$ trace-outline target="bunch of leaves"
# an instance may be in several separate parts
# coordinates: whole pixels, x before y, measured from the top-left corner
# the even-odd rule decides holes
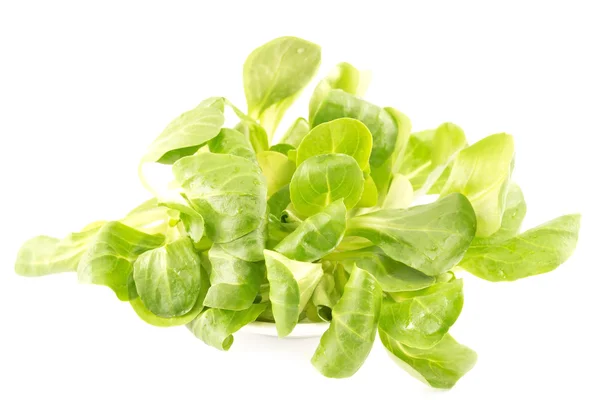
[[[510,281],[552,271],[573,253],[579,233],[579,215],[565,215],[522,233],[519,229],[527,211],[523,194],[511,177],[514,161],[513,137],[505,133],[493,134],[469,146],[462,128],[447,122],[431,130],[412,133],[409,118],[393,108],[377,106],[363,99],[368,75],[343,62],[318,83],[310,100],[307,119],[299,117],[274,145],[272,137],[283,115],[316,73],[320,63],[320,46],[298,38],[282,36],[256,49],[248,56],[243,69],[247,114],[224,98],[209,98],[172,121],[150,146],[141,162],[167,165],[173,179],[167,190],[151,189],[159,196],[142,204],[119,221],[96,222],[62,239],[40,236],[27,241],[18,253],[16,272],[27,277],[73,271],[80,281],[108,286],[146,322],[159,327],[187,325],[195,336],[221,350],[230,349],[235,331],[256,320],[273,322],[280,337],[288,336],[298,323],[329,323],[311,361],[324,376],[339,378],[352,376],[365,361],[378,334],[384,346],[398,363],[435,388],[451,388],[476,362],[476,352],[457,342],[449,333],[463,306],[463,281],[455,274],[461,269],[488,281]],[[438,195],[434,201],[410,207],[414,200],[425,194]]]

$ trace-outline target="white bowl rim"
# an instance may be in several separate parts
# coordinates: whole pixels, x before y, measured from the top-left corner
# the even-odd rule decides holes
[[[302,323],[298,323],[294,329],[286,338],[301,338],[320,337],[327,329],[329,327],[329,323],[325,322],[306,322]],[[256,321],[249,324],[242,328],[241,332],[266,336],[278,337],[275,324],[271,322],[264,322]]]

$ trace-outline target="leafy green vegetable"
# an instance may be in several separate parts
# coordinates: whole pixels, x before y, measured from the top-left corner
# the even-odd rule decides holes
[[[360,249],[343,252],[335,253],[326,256],[326,260],[335,261],[343,265],[346,271],[350,272],[354,266],[366,270],[374,276],[383,290],[387,292],[409,291],[422,289],[431,285],[435,282],[435,278],[424,274],[415,269],[411,268],[400,262],[396,261],[389,257],[379,248],[373,246]]]
[[[266,178],[267,184],[267,196],[270,196],[288,184],[295,171],[296,167],[295,163],[291,162],[286,156],[279,152],[273,151],[264,151],[259,153],[258,154],[258,162],[261,168],[263,174]]]
[[[266,211],[266,196],[267,190],[266,181],[258,165],[253,162],[238,156],[227,154],[203,153],[182,158],[173,165],[173,171],[175,178],[183,189],[185,195],[195,209],[204,217],[206,234],[214,243],[225,243],[240,237],[256,229],[259,225]]]
[[[460,279],[436,285],[427,290],[421,295],[398,302],[389,299],[383,302],[379,325],[380,332],[384,332],[389,337],[408,346],[421,349],[431,348],[441,341],[458,318],[463,307],[463,283]]]
[[[382,204],[382,209],[404,209],[409,207],[414,198],[414,193],[413,188],[409,179],[403,175],[399,174],[395,174],[392,179],[386,196]]]
[[[394,151],[398,135],[398,127],[394,118],[385,110],[345,92],[338,89],[330,91],[321,104],[315,115],[312,127],[340,118],[354,118],[364,123],[372,134],[373,138],[373,147],[370,159],[371,166],[378,167],[382,165],[391,156]]]
[[[317,126],[310,131],[303,139],[297,150],[296,164],[300,165],[304,161],[313,156],[324,154],[346,154],[354,158],[362,170],[368,169],[369,163],[369,157],[371,153],[372,141],[372,137],[367,127],[361,122],[355,119],[347,118],[341,118]]]
[[[505,208],[502,219],[500,229],[492,235],[488,237],[476,237],[472,243],[472,247],[478,246],[490,243],[498,242],[512,237],[519,233],[520,228],[526,214],[527,208],[524,196],[519,186],[515,183],[511,182],[508,189]]]
[[[137,297],[136,289],[133,276],[133,264],[137,257],[145,252],[156,248],[162,245],[165,239],[163,235],[150,235],[134,229],[116,221],[104,224],[90,243],[86,251],[82,256],[77,269],[79,283],[90,283],[107,286],[112,289],[120,300],[126,301]]]
[[[256,153],[261,151],[265,151],[269,149],[269,139],[267,134],[263,127],[253,121],[249,121],[245,119],[239,122],[235,127],[235,129],[244,135],[248,139]]]
[[[272,146],[269,150],[280,153],[286,156],[286,159],[289,151],[295,150],[295,147],[291,145],[284,143],[279,143],[277,144]]]
[[[245,235],[226,243],[221,243],[220,246],[223,250],[229,254],[245,261],[254,262],[261,261],[264,259],[263,254],[265,247],[268,234],[268,217],[265,213],[265,217],[261,220],[259,225],[256,229]]]
[[[228,254],[219,244],[214,244],[208,253],[208,255],[212,268],[211,267],[210,281],[211,285],[204,301],[204,306],[213,308],[217,308],[237,311],[247,309],[254,301],[257,295],[265,272],[263,263],[257,262],[249,262]]]
[[[333,309],[331,325],[322,337],[312,359],[312,364],[326,377],[341,378],[352,376],[364,362],[371,350],[375,337],[381,308],[382,292],[374,277],[363,269],[354,268],[345,287],[344,293]]]
[[[145,162],[158,162],[168,164],[172,164],[182,157],[190,155],[196,152],[200,146],[204,144],[219,134],[221,128],[224,123],[224,118],[223,111],[216,108],[200,104],[199,106],[181,115],[169,124],[165,129],[150,146],[142,161]]]
[[[514,145],[512,136],[505,134],[496,134],[487,137],[459,152],[455,160],[447,182],[441,193],[441,197],[450,193],[458,192],[463,194],[469,199],[477,216],[477,236],[487,237],[496,232],[500,227],[505,205],[505,201],[513,167]]]
[[[196,253],[192,242],[188,237],[184,237],[159,248],[147,251],[138,257],[134,264],[133,275],[137,292],[145,307],[159,317],[168,318],[180,316],[189,312],[195,304],[200,290],[201,270],[201,264],[200,257]]]
[[[369,174],[365,179],[363,191],[362,195],[359,201],[355,206],[359,208],[366,207],[372,207],[377,205],[379,197],[378,193],[378,189],[374,180]]]
[[[269,298],[272,305],[272,310],[278,334],[281,337],[289,335],[297,323],[299,315],[308,302],[323,273],[321,264],[316,264],[292,260],[274,251],[265,250],[265,258],[267,274],[267,278],[270,284]]]
[[[451,123],[444,123],[434,130],[430,130],[411,134],[406,149],[402,157],[402,161],[399,167],[399,172],[408,178],[412,185],[414,190],[424,194],[435,183],[458,152],[466,146],[466,138],[461,128]]]
[[[347,235],[364,237],[378,246],[390,257],[428,275],[433,276],[446,272],[460,260],[467,250],[475,234],[476,226],[475,214],[467,198],[459,194],[451,194],[434,203],[413,207],[406,210],[382,210],[352,218],[348,222]]]
[[[317,213],[303,221],[294,231],[285,238],[275,247],[275,251],[279,252],[289,258],[300,261],[312,262],[321,258],[335,249],[339,244],[342,239],[346,226],[346,210],[342,198],[328,205],[322,212]]]
[[[46,236],[39,236],[31,239],[24,243],[18,253],[15,268],[16,273],[23,276],[28,276],[32,277],[64,272],[75,272],[79,264],[81,257],[86,250],[90,242],[104,224],[100,223],[77,233],[72,233],[62,240]]]
[[[309,131],[310,127],[307,121],[303,118],[297,118],[294,122],[288,129],[284,134],[281,140],[280,139],[280,144],[286,144],[294,147],[298,147],[303,139]]]
[[[311,125],[314,126],[314,118],[315,114],[320,108],[324,100],[330,91],[334,89],[339,89],[350,94],[359,96],[363,95],[370,80],[370,74],[361,72],[350,64],[344,62],[337,65],[316,87],[310,100],[309,107],[309,117]]]
[[[248,113],[252,118],[260,120],[263,127],[269,132],[274,132],[283,114],[314,76],[320,64],[321,58],[321,50],[319,46],[305,40],[293,37],[282,37],[271,41],[256,49],[249,55],[244,64],[244,89],[248,106]]]
[[[211,140],[208,144],[210,151],[214,153],[229,154],[242,157],[254,161],[256,160],[256,154],[248,138],[242,133],[233,129],[223,128],[217,136]]]
[[[15,272],[25,277],[77,271],[80,281],[109,286],[146,323],[160,327],[185,325],[202,341],[222,351],[231,348],[234,332],[255,321],[273,324],[279,336],[290,336],[298,323],[330,322],[311,362],[326,377],[344,378],[355,374],[368,356],[378,330],[381,341],[398,364],[434,388],[450,388],[475,365],[476,353],[455,341],[449,334],[463,307],[463,281],[455,275],[460,268],[488,281],[510,281],[552,271],[569,258],[577,244],[580,215],[564,215],[520,234],[527,209],[521,188],[511,180],[514,155],[513,138],[506,134],[494,134],[468,147],[463,130],[453,123],[442,123],[436,129],[412,133],[411,119],[393,107],[381,107],[362,98],[371,76],[346,63],[340,63],[315,86],[306,115],[298,117],[277,142],[275,131],[284,114],[316,73],[321,59],[320,47],[302,39],[284,36],[264,44],[249,55],[242,69],[248,116],[225,97],[210,97],[172,121],[149,147],[138,168],[140,181],[154,195],[117,221],[97,221],[61,239],[40,235],[25,242],[17,254]],[[416,198],[424,194],[441,195],[430,203],[411,207]],[[154,178],[152,170],[168,174]]]
[[[297,211],[304,215],[309,216],[321,211],[330,204],[335,201],[343,198],[344,203],[348,209],[354,207],[360,199],[363,190],[364,182],[363,174],[354,158],[344,154],[325,154],[312,157],[299,165],[291,180],[290,187],[290,194],[292,203]]]
[[[130,300],[130,304],[137,315],[144,321],[149,324],[159,327],[168,327],[188,324],[197,317],[204,308],[203,303],[210,284],[208,275],[204,268],[200,268],[200,276],[199,294],[192,308],[185,314],[181,316],[168,318],[159,317],[146,308],[140,297]]]
[[[315,307],[316,315],[315,321],[325,321],[330,322],[332,318],[332,309],[338,302],[341,297],[341,291],[334,275],[336,270],[335,268],[330,271],[324,271],[323,275],[315,289],[312,296],[311,301]]]
[[[574,214],[559,217],[511,238],[488,244],[474,244],[465,255],[460,264],[462,268],[479,277],[491,281],[511,281],[552,271],[567,260],[573,254],[577,242],[580,223],[580,215]]]
[[[196,337],[202,340],[207,344],[220,350],[229,350],[234,340],[232,334],[236,332],[241,328],[251,322],[255,321],[258,317],[266,308],[268,304],[253,304],[248,308],[243,310],[237,311],[224,310],[215,308],[205,310],[198,317],[188,324],[189,328]]]
[[[418,349],[409,347],[396,340],[380,329],[379,334],[382,343],[399,365],[412,373],[416,372],[418,378],[435,388],[448,389],[452,388],[460,378],[464,376],[475,365],[477,358],[476,353],[467,347],[458,343],[448,334],[434,347],[427,349]]]

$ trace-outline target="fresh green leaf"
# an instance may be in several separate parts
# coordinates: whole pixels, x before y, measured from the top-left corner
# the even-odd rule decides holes
[[[165,239],[163,235],[150,235],[129,227],[119,222],[108,222],[102,226],[89,245],[86,251],[82,256],[77,269],[79,283],[90,283],[107,286],[113,290],[119,299],[124,301],[136,298],[137,294],[133,277],[133,264],[137,257],[149,250],[162,246]]]
[[[378,202],[382,203],[387,196],[393,176],[392,172],[392,168],[393,160],[391,156],[390,158],[381,165],[377,167],[371,167],[370,175],[377,188],[378,194]]]
[[[395,174],[393,177],[386,196],[381,207],[384,209],[404,209],[409,207],[414,198],[414,191],[409,179],[403,175],[399,174]]]
[[[369,166],[369,158],[371,153],[372,143],[372,136],[368,129],[363,123],[356,119],[348,118],[341,118],[329,122],[323,123],[313,128],[303,139],[297,150],[296,164],[299,165],[308,158],[318,155],[325,154],[346,154],[354,158],[357,162],[361,170],[366,170]]]
[[[451,162],[444,170],[440,176],[430,188],[427,193],[428,195],[439,194],[440,194],[444,187],[448,179],[449,178],[453,163]]]
[[[222,128],[217,136],[210,140],[208,144],[210,151],[214,153],[225,154],[229,154],[242,157],[254,161],[256,160],[256,154],[248,138],[242,133],[236,130],[227,128]]]
[[[476,246],[480,246],[486,244],[498,242],[511,238],[519,233],[527,208],[523,194],[519,186],[512,181],[509,185],[508,191],[506,199],[506,204],[501,223],[500,229],[492,235],[488,237],[476,237],[472,242],[471,247]]]
[[[366,90],[370,79],[370,74],[360,71],[348,63],[344,62],[338,64],[316,87],[310,100],[309,107],[309,117],[312,127],[315,113],[317,112],[329,92],[334,89],[339,89],[353,95],[362,96]]]
[[[267,196],[270,196],[285,186],[289,184],[297,166],[284,155],[278,152],[272,151],[265,151],[258,153],[258,162],[263,174],[266,178],[267,186]]]
[[[229,242],[251,232],[259,226],[266,211],[266,194],[267,190],[266,181],[258,165],[244,158],[227,154],[202,153],[180,159],[173,166],[173,172],[176,180],[183,189],[185,195],[192,205],[204,218],[206,235],[215,243]]]
[[[305,220],[290,234],[275,247],[276,251],[291,259],[299,261],[312,262],[321,258],[335,249],[339,244],[342,239],[346,226],[346,209],[344,205],[343,199],[339,199],[328,206],[321,212],[315,214]]]
[[[414,207],[404,210],[382,210],[367,214],[360,215],[349,220],[346,234],[350,236],[362,236],[381,248],[386,254],[395,260],[401,262],[430,276],[438,275],[450,269],[462,258],[474,237],[476,228],[476,218],[469,201],[463,196],[459,194],[451,194],[433,203]]]
[[[480,278],[492,281],[511,281],[549,272],[555,269],[569,258],[574,251],[577,243],[580,224],[580,215],[573,214],[559,217],[527,231],[519,235],[500,241],[487,244],[475,244],[471,246],[460,263],[460,267]]]
[[[341,90],[337,89],[330,91],[315,114],[313,123],[311,125],[313,128],[323,123],[344,117],[357,119],[364,123],[372,134],[373,142],[370,163],[372,167],[378,167],[385,163],[391,156],[395,149],[398,133],[398,127],[394,118],[385,110],[345,92]]]
[[[334,261],[342,264],[349,273],[355,265],[359,268],[366,270],[376,278],[383,291],[388,292],[410,291],[422,289],[431,285],[435,282],[435,278],[424,274],[415,269],[411,268],[400,262],[396,261],[389,257],[379,248],[373,246],[349,251],[333,253],[325,257],[329,261]]]
[[[470,146],[460,151],[455,160],[447,182],[441,194],[443,196],[450,193],[460,192],[469,199],[477,216],[477,236],[486,237],[496,232],[500,227],[505,206],[507,192],[513,167],[514,145],[512,136],[502,133],[489,136]]]
[[[236,311],[247,309],[254,301],[257,295],[264,276],[264,263],[258,262],[249,262],[233,256],[225,251],[219,244],[214,244],[208,253],[208,256],[212,267],[210,277],[211,284],[204,302],[204,306],[212,308],[217,308]]]
[[[272,305],[272,310],[278,334],[281,338],[289,335],[297,324],[300,313],[305,307],[323,274],[321,264],[316,264],[292,260],[274,251],[264,250],[267,276],[270,285],[269,298]]]
[[[321,211],[334,201],[343,198],[347,209],[354,207],[360,199],[363,190],[364,182],[362,171],[354,158],[344,154],[325,154],[312,157],[299,165],[291,180],[290,189],[291,201],[297,211],[303,215],[309,216]]]
[[[268,132],[274,132],[283,114],[314,76],[318,69],[321,59],[321,50],[318,45],[299,38],[291,37],[281,37],[267,43],[256,49],[249,55],[244,64],[243,76],[244,80],[244,89],[248,106],[248,115],[254,119],[259,119]]]
[[[253,304],[245,310],[234,311],[218,309],[208,309],[201,313],[198,317],[188,324],[188,326],[192,333],[207,344],[220,350],[229,350],[234,340],[232,335],[244,326],[256,320],[259,315],[266,309],[267,304]]]
[[[268,150],[269,148],[269,139],[267,134],[263,127],[255,122],[244,119],[235,126],[235,130],[241,132],[249,141],[254,149],[255,153]]]
[[[289,185],[286,185],[270,196],[268,201],[269,213],[277,217],[278,221],[280,219],[282,214],[291,202],[289,189]]]
[[[312,365],[326,377],[337,378],[350,377],[361,367],[371,350],[376,334],[382,299],[382,291],[374,277],[366,271],[359,268],[354,268],[346,285],[343,295],[332,311],[332,318],[330,326],[321,338],[320,342],[312,358]]]
[[[229,254],[245,261],[254,262],[261,261],[264,259],[263,252],[265,248],[268,232],[267,230],[268,216],[266,213],[265,216],[261,221],[260,225],[253,231],[245,235],[230,242],[220,244],[220,247]]]
[[[447,283],[436,285],[421,296],[414,297],[398,302],[390,299],[383,302],[379,325],[379,330],[394,340],[414,348],[427,349],[432,347],[439,343],[459,317],[463,304],[463,283],[460,278]]]
[[[332,272],[324,272],[323,276],[317,285],[314,291],[311,299],[312,303],[316,308],[317,320],[330,322],[332,318],[332,309],[339,301],[341,297],[341,293],[336,284],[336,280]]]
[[[287,159],[288,152],[291,150],[295,150],[295,147],[291,145],[284,143],[281,143],[274,145],[268,150],[280,153],[286,156]]]
[[[65,238],[61,240],[47,236],[39,236],[31,239],[24,243],[18,252],[17,259],[15,263],[15,272],[20,275],[32,277],[64,272],[75,272],[82,256],[95,236],[104,224],[99,223],[85,228],[80,232],[70,234]]]
[[[166,235],[172,225],[173,220],[176,215],[172,213],[167,205],[159,202],[157,198],[153,198],[144,202],[129,212],[120,222],[128,226],[148,234],[161,234]]]
[[[297,118],[294,122],[290,127],[284,134],[281,140],[280,139],[280,144],[286,144],[290,145],[294,147],[298,147],[306,134],[308,134],[310,127],[307,121],[303,118]]]
[[[434,347],[427,349],[418,349],[409,347],[396,340],[380,329],[379,334],[381,341],[392,357],[399,365],[421,380],[435,388],[450,389],[476,364],[477,354],[467,347],[458,343],[448,334]]]
[[[159,327],[167,327],[183,325],[187,324],[196,318],[204,308],[203,303],[210,284],[208,275],[204,268],[200,268],[200,283],[198,295],[192,308],[186,314],[177,317],[167,318],[159,317],[146,308],[140,297],[130,300],[130,304],[137,315],[144,321],[149,324]]]
[[[406,149],[402,157],[402,161],[398,167],[398,171],[409,179],[414,189],[419,194],[425,194],[429,189],[438,179],[452,160],[467,144],[466,138],[462,129],[456,125],[451,123],[444,123],[434,130],[430,130],[411,134]]]
[[[412,124],[409,118],[401,112],[391,107],[385,107],[384,110],[388,112],[394,119],[398,128],[396,143],[392,156],[391,162],[392,166],[391,171],[395,174],[399,173],[399,167],[402,163],[411,132],[412,128]]]
[[[378,190],[374,180],[369,174],[365,179],[363,191],[362,195],[359,201],[356,205],[356,207],[373,207],[377,205],[379,197],[378,194]]]
[[[142,162],[158,162],[166,164],[171,164],[181,158],[195,153],[199,147],[218,135],[221,128],[224,123],[224,118],[223,111],[213,107],[200,104],[199,106],[181,115],[170,123],[149,147],[146,154],[143,158]]]
[[[198,298],[201,284],[201,263],[200,258],[196,253],[192,242],[188,237],[184,237],[161,247],[150,250],[140,255],[134,263],[133,274],[135,285],[140,298],[146,308],[159,317],[168,318],[182,316],[190,311]]]

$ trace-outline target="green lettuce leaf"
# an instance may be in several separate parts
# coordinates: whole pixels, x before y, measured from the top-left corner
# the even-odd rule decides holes
[[[474,212],[467,198],[459,194],[451,194],[433,203],[414,207],[404,210],[397,209],[377,211],[352,218],[348,221],[346,235],[364,237],[379,247],[391,258],[405,264],[430,276],[435,276],[447,271],[455,265],[462,258],[474,237],[476,228],[476,220]]]
[[[265,250],[265,257],[267,276],[270,285],[269,298],[272,305],[272,310],[278,334],[281,338],[289,335],[297,324],[301,312],[305,307],[312,295],[314,290],[323,274],[321,264],[316,264],[291,260],[276,252]]]
[[[343,295],[337,304],[333,307],[330,327],[323,335],[312,359],[312,363],[324,376],[334,378],[343,378],[351,376],[361,367],[371,350],[376,334],[382,299],[382,291],[374,277],[366,271],[359,268],[354,268],[346,285]]]

